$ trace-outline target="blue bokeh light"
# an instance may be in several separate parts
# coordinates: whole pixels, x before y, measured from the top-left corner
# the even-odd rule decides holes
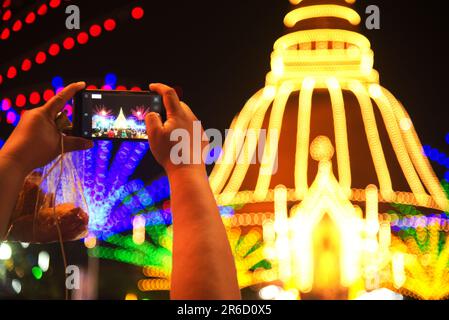
[[[109,87],[115,88],[115,87],[117,83],[117,77],[114,73],[110,73],[105,76],[105,84],[111,86]]]
[[[52,80],[52,86],[56,89],[60,89],[58,88],[64,87],[64,82],[63,78],[59,76],[55,76]]]

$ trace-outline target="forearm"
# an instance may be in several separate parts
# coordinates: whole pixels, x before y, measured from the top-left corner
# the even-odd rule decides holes
[[[209,185],[205,170],[197,170],[193,173],[187,169],[179,169],[169,175],[171,190],[171,203],[173,215],[174,239],[173,254],[172,288],[171,295],[172,299],[239,299],[240,297],[234,261],[224,226],[221,219],[217,205]]]
[[[26,174],[17,163],[3,155],[0,150],[0,239],[2,239],[6,234],[14,207],[21,189],[22,189]]]

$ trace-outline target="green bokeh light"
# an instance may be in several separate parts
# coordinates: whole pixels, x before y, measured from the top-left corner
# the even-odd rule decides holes
[[[38,280],[40,280],[42,278],[43,274],[43,272],[41,268],[37,266],[36,266],[32,268],[32,273],[34,277]]]

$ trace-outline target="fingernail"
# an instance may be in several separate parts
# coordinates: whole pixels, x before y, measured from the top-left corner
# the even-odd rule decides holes
[[[78,85],[86,86],[86,82],[82,81],[78,82]]]

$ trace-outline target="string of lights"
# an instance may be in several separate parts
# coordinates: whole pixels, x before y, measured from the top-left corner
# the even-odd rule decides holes
[[[61,4],[61,0],[50,0],[50,1],[43,3],[39,5],[34,9],[26,13],[22,19],[21,18],[15,19],[13,23],[12,22],[13,18],[12,9],[7,9],[3,14],[1,19],[5,22],[11,22],[9,27],[4,27],[0,32],[0,41],[5,41],[11,38],[13,33],[17,33],[21,31],[25,25],[31,25],[35,23],[38,19],[38,17],[44,16],[48,13],[49,9],[57,9]],[[5,2],[8,8],[11,5]]]
[[[113,17],[104,19],[102,25],[96,23],[92,24],[88,28],[84,28],[84,31],[80,31],[76,37],[68,36],[62,39],[58,42],[53,42],[44,50],[40,50],[33,53],[22,59],[20,63],[7,66],[2,68],[7,71],[0,75],[0,85],[6,82],[5,81],[14,79],[21,73],[27,72],[33,67],[33,61],[38,65],[42,65],[46,63],[49,58],[57,56],[65,51],[69,51],[73,49],[78,45],[85,45],[92,39],[100,37],[104,31],[109,32],[116,30],[117,24],[117,20]],[[141,7],[134,7],[129,11],[133,21],[139,20],[143,18],[144,12]]]

